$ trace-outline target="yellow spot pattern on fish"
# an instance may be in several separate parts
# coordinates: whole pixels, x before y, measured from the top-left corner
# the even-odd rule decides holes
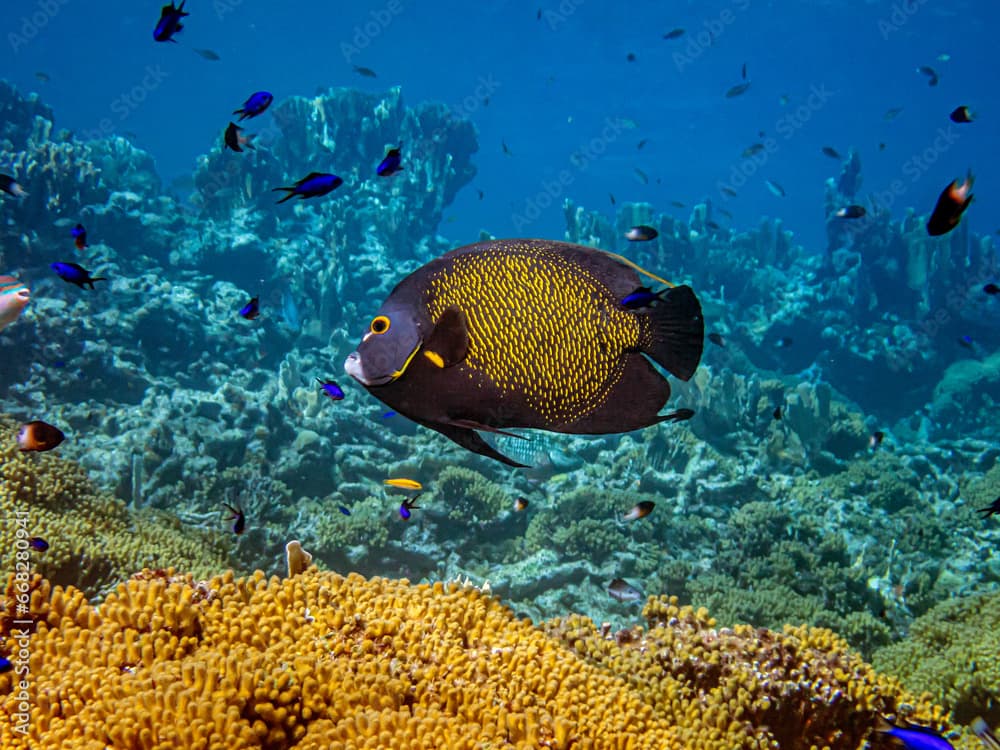
[[[431,278],[427,301],[430,317],[436,322],[447,307],[456,306],[466,313],[471,338],[465,366],[488,376],[503,394],[522,393],[529,407],[551,423],[573,421],[586,416],[602,405],[625,371],[625,351],[638,349],[640,337],[640,317],[621,308],[609,288],[589,271],[556,252],[532,246],[507,245],[503,247],[456,257]]]

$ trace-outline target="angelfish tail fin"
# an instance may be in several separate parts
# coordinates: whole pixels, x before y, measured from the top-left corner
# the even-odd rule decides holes
[[[692,377],[700,361],[704,344],[704,321],[700,304],[690,286],[683,285],[664,290],[661,298],[641,314],[649,322],[640,344],[640,349],[673,375],[685,381]]]

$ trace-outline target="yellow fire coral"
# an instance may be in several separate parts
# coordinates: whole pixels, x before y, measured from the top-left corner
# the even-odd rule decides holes
[[[134,512],[118,499],[95,488],[81,467],[54,454],[20,453],[14,439],[0,441],[0,512],[7,521],[0,528],[0,571],[13,571],[18,529],[15,519],[21,521],[21,536],[38,536],[50,544],[46,552],[32,552],[32,568],[54,583],[75,586],[92,596],[145,567],[164,567],[169,564],[180,565],[198,574],[224,569],[227,563],[220,534],[211,534],[183,528],[174,518],[152,511]],[[17,424],[0,415],[0,435],[16,435]]]
[[[576,617],[537,628],[479,590],[454,584],[410,585],[408,581],[338,575],[313,568],[287,579],[225,575],[208,580],[149,571],[119,586],[96,610],[74,589],[52,588],[39,576],[30,581],[34,633],[20,637],[10,616],[2,618],[3,654],[26,655],[29,672],[24,696],[16,670],[0,676],[0,748],[28,748],[173,750],[177,748],[337,750],[352,748],[649,748],[662,749],[805,748],[855,748],[873,726],[876,712],[894,713],[909,699],[914,720],[941,725],[940,710],[906,697],[893,681],[878,676],[826,630],[791,629],[781,633],[743,628],[718,632],[706,613],[656,599],[646,608],[652,627],[614,633]],[[16,587],[10,585],[4,605],[5,615],[15,612]]]

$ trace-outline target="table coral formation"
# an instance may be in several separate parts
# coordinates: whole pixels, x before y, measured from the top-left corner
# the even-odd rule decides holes
[[[31,731],[27,740],[12,732],[18,709],[12,672],[0,677],[0,745],[4,748],[297,748],[301,749],[514,747],[519,748],[855,748],[873,727],[877,713],[907,712],[913,719],[942,727],[942,710],[908,696],[891,680],[878,675],[829,631],[790,627],[781,633],[743,627],[720,631],[704,610],[676,607],[676,600],[651,599],[645,611],[650,627],[611,632],[577,616],[535,627],[480,590],[456,583],[411,585],[408,581],[338,575],[313,569],[286,579],[224,575],[200,582],[188,575],[147,571],[121,585],[95,610],[77,589],[54,587],[36,575],[31,598],[35,629],[30,642]],[[2,621],[5,653],[16,647],[7,619]],[[9,585],[5,609],[14,607]]]
[[[22,512],[25,519],[22,534],[40,537],[49,543],[48,550],[31,552],[33,568],[55,583],[74,586],[93,596],[143,567],[159,567],[171,564],[185,564],[195,571],[219,570],[227,561],[219,536],[183,527],[166,514],[149,511],[136,512],[107,493],[99,491],[77,464],[50,454],[24,454],[18,452],[16,441],[0,443],[0,510],[7,521],[0,530],[0,569],[13,570],[19,526],[13,522],[16,510]],[[0,415],[0,435],[16,434],[16,423]]]

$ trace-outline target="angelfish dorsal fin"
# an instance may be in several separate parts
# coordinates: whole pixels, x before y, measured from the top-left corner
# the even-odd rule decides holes
[[[440,368],[446,368],[456,365],[464,359],[468,351],[469,345],[469,334],[466,315],[460,309],[454,306],[450,306],[441,315],[423,348],[423,354],[431,363]]]

